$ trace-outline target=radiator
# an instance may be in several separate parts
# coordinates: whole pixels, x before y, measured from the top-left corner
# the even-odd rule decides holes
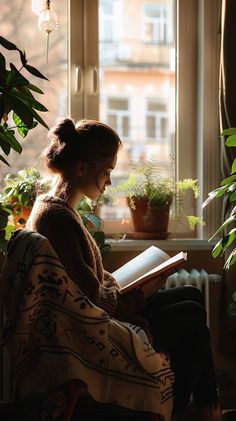
[[[195,269],[188,271],[184,269],[181,269],[176,272],[167,278],[166,288],[168,288],[185,285],[191,285],[196,287],[202,291],[204,297],[206,310],[207,314],[207,324],[210,328],[210,318],[211,310],[210,312],[211,302],[213,294],[210,294],[210,289],[212,285],[221,283],[222,279],[221,275],[217,274],[211,274],[207,273],[204,269],[199,270]]]

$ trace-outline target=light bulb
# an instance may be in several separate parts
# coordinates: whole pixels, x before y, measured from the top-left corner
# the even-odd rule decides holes
[[[38,20],[38,26],[40,30],[45,32],[49,33],[55,29],[59,28],[58,27],[58,20],[56,12],[52,10],[47,8],[40,12]]]
[[[36,14],[37,15],[39,15],[41,11],[45,9],[46,7],[46,0],[32,0],[31,9],[32,7],[32,12]]]

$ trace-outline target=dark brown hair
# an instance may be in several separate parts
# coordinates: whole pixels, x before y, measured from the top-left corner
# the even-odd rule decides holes
[[[91,164],[105,160],[109,158],[113,159],[121,145],[121,141],[117,133],[109,126],[99,121],[86,119],[78,121],[75,125],[71,119],[67,118],[61,118],[56,121],[55,126],[51,128],[48,136],[49,144],[45,151],[45,158],[47,167],[54,173],[63,173],[68,171],[75,162],[82,161]]]

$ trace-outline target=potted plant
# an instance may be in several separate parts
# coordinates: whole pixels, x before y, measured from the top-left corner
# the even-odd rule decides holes
[[[5,176],[3,190],[0,196],[0,251],[5,253],[8,241],[13,230],[24,227],[30,214],[34,202],[37,195],[49,191],[51,184],[51,179],[43,178],[39,171],[34,168],[30,168],[28,169],[21,170],[14,174],[10,173]],[[105,242],[105,235],[102,229],[102,218],[94,213],[94,204],[84,197],[79,203],[76,210],[80,215],[84,224],[91,234],[92,235],[101,251],[102,257],[104,257],[110,252],[110,245]]]
[[[236,208],[235,204],[236,200],[236,157],[233,162],[229,176],[222,180],[220,186],[208,193],[208,197],[203,204],[203,208],[216,199],[225,198],[231,203],[231,210],[216,231],[209,240],[209,241],[217,235],[221,235],[221,238],[214,247],[212,251],[213,257],[223,256],[226,252],[230,251],[230,252],[224,265],[224,269],[229,270],[231,266],[236,263],[236,249],[235,245],[236,239],[236,230],[235,226],[236,220]],[[230,128],[223,131],[219,136],[227,136],[225,143],[227,147],[236,147],[236,128]],[[231,315],[236,315],[236,292],[234,292],[232,297],[233,301],[229,304],[228,310]]]
[[[187,189],[191,189],[194,193],[196,199],[199,194],[199,189],[197,185],[197,180],[187,179],[176,182],[169,178],[164,178],[160,173],[159,166],[154,157],[145,160],[143,159],[136,163],[131,162],[131,172],[127,180],[122,181],[116,187],[109,189],[112,191],[122,193],[126,196],[127,202],[130,209],[135,231],[143,237],[156,238],[166,238],[168,234],[168,227],[171,204],[175,203],[175,218],[180,219],[183,215],[183,195]],[[198,222],[201,222],[201,218],[191,216],[187,217],[192,229],[193,229]]]
[[[21,170],[14,174],[9,172],[4,179],[4,185],[2,193],[0,195],[0,250],[5,252],[6,248],[7,242],[13,229],[16,229],[24,227],[30,214],[34,202],[37,194],[45,192],[49,189],[50,184],[50,180],[43,180],[39,171],[34,168],[30,168],[28,169]]]
[[[34,67],[28,64],[25,52],[19,49],[17,46],[1,36],[0,37],[0,45],[8,50],[14,50],[18,52],[22,66],[18,69],[12,62],[7,69],[5,56],[0,51],[0,147],[2,152],[0,155],[0,161],[5,164],[9,165],[6,158],[13,149],[20,154],[23,148],[17,139],[17,134],[23,138],[27,135],[28,131],[34,128],[39,123],[48,128],[48,126],[36,111],[44,112],[49,110],[37,100],[36,100],[32,92],[39,94],[43,94],[42,90],[30,82],[21,72],[25,71],[36,77],[47,80],[48,79]]]

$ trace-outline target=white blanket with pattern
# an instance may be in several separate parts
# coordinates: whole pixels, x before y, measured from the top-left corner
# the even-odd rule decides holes
[[[7,258],[0,281],[0,300],[8,316],[6,324],[1,332],[1,342],[7,344],[18,395],[22,397],[36,390],[46,390],[72,379],[80,379],[86,383],[89,392],[96,401],[113,403],[137,411],[146,411],[160,414],[165,421],[170,421],[172,412],[174,375],[170,367],[170,363],[166,355],[155,352],[149,343],[143,330],[138,329],[136,334],[134,326],[110,318],[107,313],[97,307],[81,292],[77,286],[67,275],[57,255],[46,238],[37,233],[24,229],[14,232],[9,245]]]

